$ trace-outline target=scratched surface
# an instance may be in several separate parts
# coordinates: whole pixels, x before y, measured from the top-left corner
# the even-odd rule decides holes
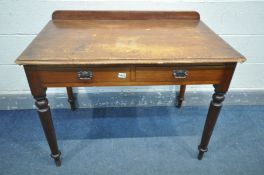
[[[191,63],[242,62],[246,59],[231,47],[211,30],[202,22],[198,20],[184,20],[179,20],[60,20],[50,21],[36,38],[22,54],[17,61],[18,64],[152,64],[175,63]]]

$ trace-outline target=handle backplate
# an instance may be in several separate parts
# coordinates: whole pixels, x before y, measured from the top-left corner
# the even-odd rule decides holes
[[[181,78],[186,78],[188,74],[188,71],[186,70],[173,70],[173,74],[174,78],[178,78],[176,79]]]
[[[78,74],[78,78],[81,80],[91,80],[93,76],[93,72],[91,71],[79,71]]]

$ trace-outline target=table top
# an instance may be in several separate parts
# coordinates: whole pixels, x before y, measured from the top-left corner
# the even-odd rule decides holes
[[[163,64],[186,63],[215,63],[244,62],[245,58],[217,35],[202,22],[199,20],[199,16],[188,18],[188,12],[181,14],[174,18],[169,15],[162,18],[162,14],[158,15],[144,15],[136,16],[137,12],[133,12],[132,15],[127,12],[119,12],[121,15],[107,18],[104,18],[96,13],[93,18],[91,11],[88,17],[84,15],[71,15],[72,12],[66,10],[65,14],[61,13],[53,15],[53,20],[49,21],[45,27],[19,57],[16,61],[17,64],[26,65],[72,65],[83,64],[87,65],[94,64]],[[126,15],[122,17],[122,13]]]

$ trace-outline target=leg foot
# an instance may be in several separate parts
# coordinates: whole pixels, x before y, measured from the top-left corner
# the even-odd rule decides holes
[[[182,104],[183,100],[184,102],[184,98],[186,87],[186,85],[181,85],[180,87],[180,91],[178,96],[177,97],[178,102],[177,107],[180,108],[181,108]]]
[[[67,87],[68,101],[70,105],[72,111],[76,110],[75,103],[75,96],[74,98],[72,87]]]
[[[55,155],[51,154],[51,156],[54,160],[57,167],[60,167],[61,165],[61,159],[60,158],[61,152],[59,152],[59,153]]]
[[[204,153],[208,151],[208,149],[204,149],[206,150],[202,149],[199,145],[198,147],[199,152],[198,156],[198,160],[202,160]]]
[[[68,101],[70,105],[71,110],[74,111],[76,110],[76,108],[73,100],[68,99]]]

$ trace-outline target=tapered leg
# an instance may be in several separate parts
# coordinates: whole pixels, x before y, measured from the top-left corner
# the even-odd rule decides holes
[[[73,90],[72,87],[67,87],[68,101],[70,105],[72,111],[74,111],[76,109],[75,104],[75,98],[73,94]]]
[[[46,97],[46,93],[47,87],[43,86],[40,78],[37,71],[34,66],[24,66],[25,72],[26,73],[30,88],[32,94],[36,101],[35,103],[44,132],[51,151],[51,157],[55,160],[56,166],[60,166],[61,165],[61,161],[60,156],[61,154],[58,148],[56,136],[51,114],[49,104],[48,106],[48,101]]]
[[[61,165],[61,161],[60,156],[61,154],[58,148],[57,141],[52,119],[50,110],[46,96],[45,91],[44,94],[41,96],[34,96],[34,97],[36,101],[35,103],[38,109],[38,112],[41,123],[47,140],[51,151],[51,157],[54,158],[56,166],[60,166]]]
[[[177,97],[178,104],[177,107],[180,108],[181,108],[182,104],[183,100],[184,102],[184,98],[186,87],[186,85],[181,85],[180,87],[180,91],[178,96]]]
[[[212,97],[212,101],[211,101],[205,124],[204,127],[203,133],[200,144],[198,147],[199,152],[198,157],[199,161],[200,160],[202,159],[205,152],[207,152],[208,148],[207,147],[215,125],[220,112],[222,105],[223,100],[224,102],[225,96],[225,92],[219,92],[215,86],[215,92]]]

